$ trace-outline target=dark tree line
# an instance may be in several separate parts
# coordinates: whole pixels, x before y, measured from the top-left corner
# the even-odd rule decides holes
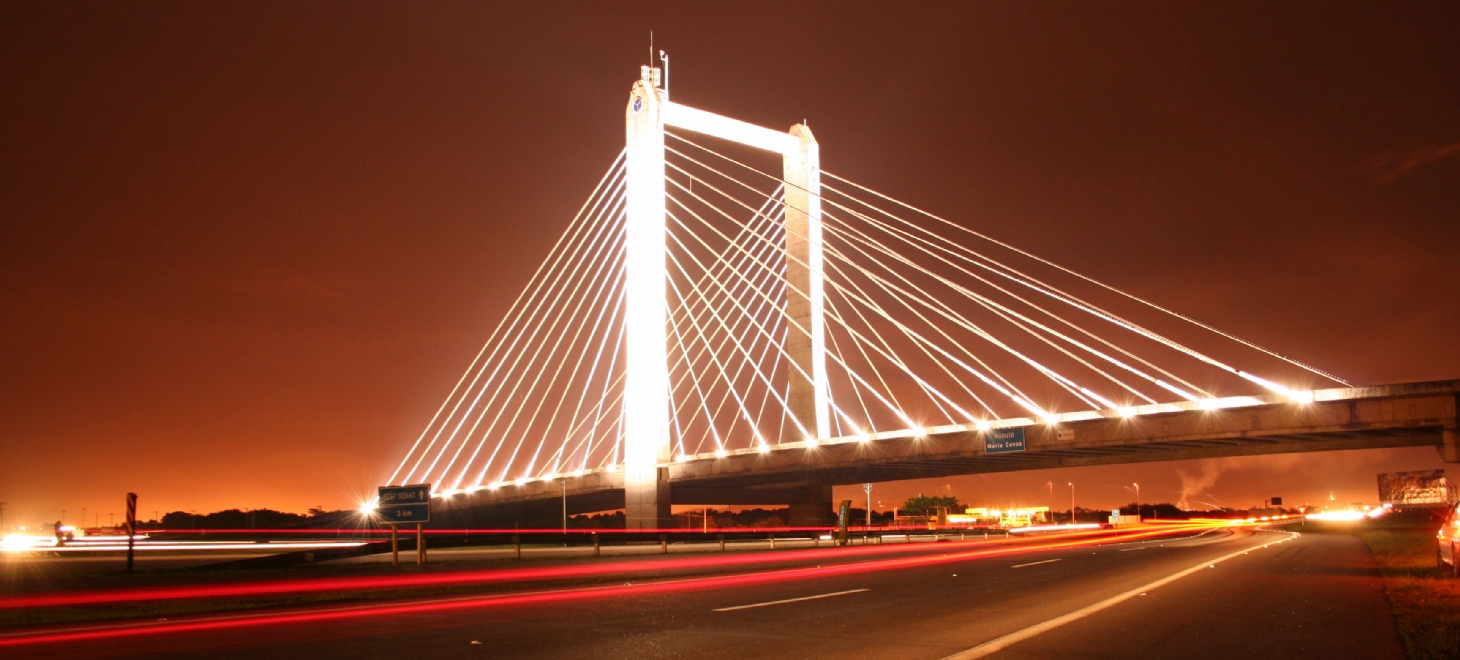
[[[162,529],[174,530],[261,529],[272,529],[294,527],[308,523],[317,518],[331,513],[317,507],[310,509],[311,516],[265,509],[255,509],[246,511],[238,509],[230,509],[204,514],[194,514],[183,511],[175,511],[164,514],[160,523]]]
[[[962,513],[967,507],[958,501],[956,496],[925,496],[920,494],[908,498],[900,509],[900,514],[910,516],[933,516],[941,512],[946,513]]]

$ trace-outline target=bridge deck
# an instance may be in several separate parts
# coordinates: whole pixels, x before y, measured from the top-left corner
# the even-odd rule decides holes
[[[982,432],[959,427],[929,430],[925,435],[825,442],[814,447],[783,446],[766,453],[749,451],[664,465],[675,504],[764,504],[797,502],[806,488],[956,475],[1107,464],[1288,453],[1431,445],[1449,462],[1460,462],[1456,433],[1459,380],[1314,391],[1312,403],[1296,403],[1277,394],[1229,400],[1226,408],[1163,406],[1162,411],[1125,417],[1114,411],[1065,415],[1057,425],[1026,424],[1026,449],[1022,452],[986,454]],[[619,508],[623,501],[622,473],[597,471],[567,479],[568,509],[578,512]],[[564,492],[562,483],[540,481],[459,495],[456,505],[478,506],[560,499]]]

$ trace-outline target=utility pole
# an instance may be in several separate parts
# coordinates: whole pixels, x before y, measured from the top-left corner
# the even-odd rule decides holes
[[[1071,492],[1071,525],[1075,525],[1077,520],[1076,515],[1075,502],[1074,491],[1074,487],[1072,481],[1068,484]]]
[[[872,483],[863,483],[863,488],[866,495],[866,500],[867,504],[866,511],[866,526],[868,529],[867,533],[869,536],[872,517],[872,502],[871,497],[872,487]]]
[[[85,523],[85,516],[87,508],[83,506],[80,524],[84,529]]]
[[[5,530],[4,524],[4,520],[3,516],[4,508],[8,503],[4,502],[0,502],[0,534]]]

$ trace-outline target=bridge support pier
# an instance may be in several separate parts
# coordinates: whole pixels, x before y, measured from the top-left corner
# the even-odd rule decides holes
[[[830,526],[834,523],[832,486],[813,486],[796,489],[789,504],[787,525],[794,527]]]
[[[629,480],[627,472],[625,482],[625,512],[627,529],[660,529],[672,527],[670,483],[667,474],[667,468],[656,468],[656,474],[643,479]]]
[[[1442,443],[1436,447],[1443,461],[1449,463],[1460,463],[1460,428],[1445,428],[1443,430]]]

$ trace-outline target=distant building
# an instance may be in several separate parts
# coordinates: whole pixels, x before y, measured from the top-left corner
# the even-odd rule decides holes
[[[1020,527],[1049,522],[1049,506],[1041,507],[1019,507],[1004,509],[977,507],[978,508],[967,508],[963,514],[948,514],[949,525],[985,525],[1005,527]]]

